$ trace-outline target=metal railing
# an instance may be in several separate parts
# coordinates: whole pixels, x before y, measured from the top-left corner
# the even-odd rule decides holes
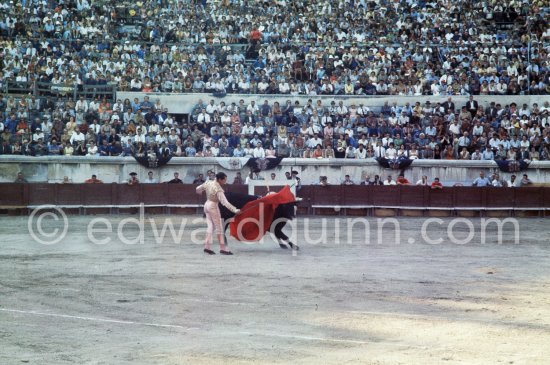
[[[87,99],[91,99],[96,97],[105,98],[112,101],[116,99],[117,86],[109,84],[107,85],[90,85],[60,84],[55,84],[43,82],[19,82],[8,80],[0,91],[4,94],[11,95],[33,95],[42,99],[50,99],[69,98],[75,100],[82,96]]]

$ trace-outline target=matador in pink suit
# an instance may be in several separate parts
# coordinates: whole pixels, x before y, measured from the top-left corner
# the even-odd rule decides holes
[[[226,249],[223,238],[223,231],[221,215],[219,210],[218,203],[220,203],[237,215],[241,211],[227,201],[222,186],[226,183],[227,177],[226,173],[221,172],[216,175],[216,179],[207,181],[196,188],[197,194],[201,194],[205,190],[207,198],[207,201],[204,206],[204,211],[207,221],[207,230],[205,242],[204,252],[211,255],[216,254],[211,248],[213,232],[215,231],[220,245],[220,254],[227,255],[232,255],[233,253]]]

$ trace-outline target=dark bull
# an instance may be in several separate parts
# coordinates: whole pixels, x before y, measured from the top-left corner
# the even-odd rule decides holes
[[[274,234],[281,248],[286,249],[290,246],[292,248],[298,250],[298,246],[290,241],[288,236],[282,231],[288,220],[292,220],[295,216],[295,207],[296,203],[288,203],[279,205],[276,210],[272,221],[278,221],[275,225],[271,224],[270,228],[270,232]],[[230,192],[226,192],[225,195],[227,199],[231,204],[240,209],[247,203],[260,198],[259,196],[234,193]],[[227,209],[223,205],[219,204],[220,213],[224,223],[224,233],[228,226],[228,220],[234,217],[234,214]],[[228,240],[225,238],[226,244]]]

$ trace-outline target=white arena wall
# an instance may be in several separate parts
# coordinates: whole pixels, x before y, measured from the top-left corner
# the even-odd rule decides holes
[[[140,180],[145,179],[148,171],[153,170],[156,178],[164,182],[173,178],[173,173],[178,171],[184,183],[191,183],[199,173],[205,174],[209,170],[226,172],[229,177],[228,181],[232,182],[237,170],[226,170],[218,163],[222,158],[174,158],[166,165],[156,169],[150,169],[140,165],[131,157],[58,157],[0,156],[0,182],[13,182],[18,171],[22,171],[29,182],[39,182],[60,183],[66,175],[73,183],[81,183],[95,174],[105,183],[122,183],[126,181],[130,172],[136,172]],[[275,171],[278,179],[283,177],[285,171],[297,170],[303,184],[314,184],[318,182],[321,175],[326,175],[330,184],[340,184],[347,173],[358,184],[366,175],[373,176],[377,174],[384,178],[390,174],[395,178],[399,171],[381,168],[374,159],[360,160],[332,159],[303,159],[285,158],[276,169],[264,172],[265,177]],[[468,184],[479,175],[480,170],[489,173],[499,170],[494,161],[467,161],[415,160],[405,172],[405,177],[412,182],[417,181],[423,174],[430,178],[439,177],[446,186],[458,183]],[[550,183],[550,161],[531,162],[526,172],[535,183]],[[244,178],[250,170],[245,167],[240,170]],[[500,172],[501,177],[506,178],[511,174]]]
[[[227,104],[236,103],[243,99],[245,104],[249,104],[253,99],[257,104],[263,104],[264,100],[268,100],[270,105],[276,101],[280,103],[290,99],[293,103],[298,100],[303,107],[310,98],[314,101],[321,99],[324,105],[328,106],[332,100],[338,101],[342,99],[347,106],[353,103],[357,105],[362,104],[376,110],[382,106],[386,101],[391,105],[395,102],[401,106],[408,102],[413,105],[418,101],[422,103],[429,101],[432,103],[443,102],[447,100],[448,96],[370,96],[366,97],[354,96],[345,96],[325,95],[309,96],[246,94],[228,94],[224,97],[216,97],[211,94],[205,93],[192,93],[186,94],[164,93],[122,92],[117,92],[117,98],[123,100],[127,98],[132,101],[135,97],[142,101],[144,96],[148,96],[153,103],[156,99],[160,99],[162,104],[167,107],[170,113],[179,114],[186,114],[190,113],[193,107],[201,99],[207,103],[213,99],[217,104],[223,101]],[[520,106],[526,103],[530,108],[533,103],[538,103],[540,107],[545,101],[550,101],[550,95],[484,96],[477,95],[475,98],[481,106],[487,107],[492,101],[505,105],[515,103]],[[454,102],[456,107],[464,105],[469,98],[466,96],[451,96]]]

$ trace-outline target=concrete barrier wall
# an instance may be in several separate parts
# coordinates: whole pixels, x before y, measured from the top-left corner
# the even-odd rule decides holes
[[[309,99],[315,100],[323,100],[323,105],[328,106],[332,100],[338,101],[342,99],[347,106],[353,103],[357,105],[362,104],[376,110],[380,108],[386,101],[391,105],[395,102],[401,106],[408,102],[412,104],[418,101],[423,103],[429,100],[434,103],[447,101],[447,96],[375,96],[367,97],[324,95],[310,96],[277,95],[245,94],[227,94],[224,98],[215,97],[211,94],[203,93],[182,94],[164,93],[122,92],[117,92],[117,98],[123,100],[127,98],[132,101],[135,97],[142,101],[144,96],[148,96],[153,103],[156,99],[160,99],[162,104],[168,108],[169,112],[177,114],[185,114],[190,113],[194,105],[196,105],[200,99],[207,103],[213,99],[218,104],[223,100],[227,105],[233,102],[238,103],[242,98],[247,106],[253,99],[259,105],[263,104],[263,100],[268,100],[271,105],[275,102],[283,103],[290,99],[294,105],[294,101],[299,101],[302,106],[306,104]],[[541,107],[545,101],[550,101],[550,95],[482,96],[478,94],[475,98],[481,106],[487,106],[493,101],[506,105],[515,102],[519,107],[525,103],[530,107],[536,102]],[[453,101],[457,107],[464,105],[469,98],[466,96],[452,96]]]
[[[144,180],[151,169],[161,182],[172,180],[174,172],[179,172],[181,179],[186,183],[191,183],[199,173],[205,174],[209,170],[226,172],[229,177],[228,181],[232,182],[237,171],[224,169],[219,163],[223,158],[174,158],[166,165],[160,168],[152,169],[141,166],[131,157],[54,157],[4,156],[0,156],[0,182],[12,182],[20,170],[30,182],[60,183],[66,175],[73,183],[81,183],[95,174],[105,183],[121,183],[127,180],[130,172],[137,172],[139,180]],[[297,170],[304,185],[317,183],[321,175],[327,176],[330,184],[340,184],[347,173],[351,178],[358,184],[367,174],[371,177],[377,174],[384,178],[390,174],[395,178],[399,171],[381,168],[374,159],[360,160],[336,159],[303,159],[285,158],[277,168],[263,173],[267,177],[272,172],[276,173],[278,179],[283,177],[286,171]],[[491,173],[498,170],[497,164],[492,161],[415,160],[405,172],[405,177],[414,183],[426,174],[430,180],[438,176],[444,185],[448,186],[458,182],[469,185],[481,172]],[[531,162],[526,172],[535,183],[550,183],[550,161]],[[249,172],[248,167],[240,170],[244,179]],[[500,172],[501,178],[508,179],[511,174]]]

